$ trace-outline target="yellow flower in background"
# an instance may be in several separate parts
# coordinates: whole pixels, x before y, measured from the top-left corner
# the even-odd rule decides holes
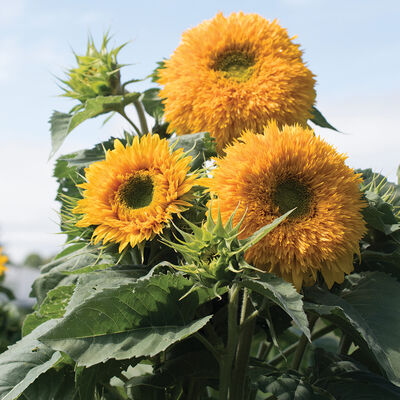
[[[286,30],[275,21],[271,22],[256,14],[233,13],[228,17],[224,17],[221,12],[214,18],[184,32],[181,43],[171,57],[159,71],[159,83],[164,86],[160,93],[160,97],[164,98],[166,120],[170,122],[170,131],[176,130],[177,135],[203,131],[207,131],[216,138],[217,145],[219,150],[239,136],[245,128],[260,132],[271,118],[282,124],[299,123],[305,125],[315,100],[314,76],[302,60],[302,52],[297,44],[293,43]]]
[[[329,288],[336,282],[343,283],[345,273],[350,273],[353,269],[353,255],[359,252],[359,241],[367,230],[360,211],[365,205],[359,189],[360,175],[354,174],[353,170],[345,165],[345,156],[337,153],[334,148],[319,137],[314,136],[313,131],[299,126],[284,126],[280,132],[276,123],[270,123],[264,130],[264,135],[254,134],[247,130],[239,140],[225,148],[226,157],[216,160],[217,167],[213,172],[213,178],[207,181],[211,194],[217,196],[219,200],[212,203],[213,215],[217,215],[219,208],[224,223],[238,206],[237,220],[246,213],[242,226],[241,237],[246,237],[284,213],[296,207],[295,211],[284,221],[246,253],[246,259],[258,268],[274,273],[293,283],[298,291],[303,284],[312,285],[316,280],[319,270]]]
[[[0,276],[8,269],[5,266],[8,260],[8,257],[2,254],[2,249],[0,246]]]
[[[105,160],[95,162],[85,169],[87,182],[78,186],[84,189],[83,199],[79,201],[73,212],[84,215],[76,225],[80,227],[86,227],[96,225],[92,238],[95,244],[101,241],[118,243],[120,252],[129,244],[133,247],[145,240],[151,240],[155,235],[160,234],[165,226],[172,218],[174,213],[180,216],[180,212],[190,205],[187,201],[188,194],[197,179],[197,174],[188,175],[191,157],[185,157],[182,149],[172,151],[167,140],[160,139],[158,135],[146,135],[140,139],[135,137],[132,144],[125,147],[118,139],[114,141],[114,150],[107,151]]]

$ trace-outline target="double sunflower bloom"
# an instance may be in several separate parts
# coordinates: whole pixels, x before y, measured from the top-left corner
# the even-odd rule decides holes
[[[353,256],[359,252],[359,242],[366,230],[361,211],[364,205],[359,188],[361,178],[345,165],[345,158],[306,127],[315,98],[314,77],[302,61],[302,51],[275,21],[271,23],[258,15],[238,13],[226,18],[221,14],[184,33],[181,44],[159,72],[166,117],[170,129],[179,135],[206,130],[215,137],[220,157],[215,159],[216,166],[210,178],[199,181],[197,173],[190,173],[190,158],[180,149],[174,150],[165,139],[149,135],[126,146],[115,140],[115,150],[108,151],[105,160],[91,164],[86,170],[86,183],[82,184],[83,196],[74,212],[83,215],[77,225],[83,227],[95,225],[93,242],[117,242],[121,251],[129,245],[133,247],[162,233],[173,217],[191,206],[192,187],[202,182],[215,200],[211,205],[214,218],[220,211],[222,220],[225,224],[236,209],[236,223],[244,216],[240,237],[245,238],[288,211],[295,209],[290,216],[246,253],[246,259],[257,268],[274,273],[293,283],[297,289],[315,282],[320,271],[328,287],[343,282],[344,274],[353,271]]]

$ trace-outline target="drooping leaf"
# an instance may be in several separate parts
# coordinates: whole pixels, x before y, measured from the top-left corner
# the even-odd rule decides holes
[[[22,332],[23,336],[25,336],[34,330],[38,326],[46,321],[63,317],[67,305],[74,291],[75,285],[70,285],[68,286],[59,286],[49,291],[45,299],[38,310],[28,315],[24,321]]]
[[[193,170],[201,167],[204,161],[217,154],[214,140],[208,132],[199,132],[201,133],[189,134],[174,137],[170,139],[171,145],[176,146],[173,148],[183,148],[185,152],[193,158],[191,163],[192,167],[191,169]]]
[[[240,285],[264,296],[274,303],[280,306],[293,320],[301,331],[310,339],[310,334],[307,317],[304,311],[302,297],[296,290],[293,285],[272,274],[264,273],[256,273],[258,274],[252,277],[247,276],[242,279]]]
[[[317,108],[313,106],[311,111],[312,115],[312,118],[309,119],[315,124],[319,126],[324,128],[328,128],[339,132],[338,130],[331,125]]]
[[[142,93],[140,99],[143,105],[146,112],[151,116],[159,123],[161,122],[164,111],[164,108],[161,99],[158,94],[160,90],[159,88],[150,88]]]
[[[400,385],[400,341],[395,333],[400,331],[400,314],[393,311],[393,304],[400,304],[400,284],[393,278],[381,272],[366,272],[358,274],[353,274],[346,277],[345,283],[338,295],[323,290],[315,287],[307,290],[306,298],[314,303],[306,303],[306,309],[313,311],[336,324],[340,327],[351,337],[353,341],[366,350],[370,350],[386,375],[395,384]]]
[[[106,289],[71,310],[57,326],[41,337],[42,341],[55,349],[60,349],[68,354],[80,365],[89,366],[114,358],[118,360],[136,357],[153,356],[164,350],[172,344],[189,336],[203,327],[212,316],[207,316],[193,321],[195,311],[200,304],[214,297],[213,291],[204,289],[196,291],[181,299],[193,285],[193,281],[177,274],[158,275],[113,289]]]
[[[55,321],[47,321],[14,345],[9,347],[9,349],[0,355],[0,400],[14,400],[32,384],[39,376],[47,371],[55,365],[62,357],[61,353],[56,352],[36,339],[55,325]]]
[[[82,248],[77,247],[77,250],[55,259],[49,263],[42,267],[40,276],[33,282],[31,296],[36,298],[39,306],[43,301],[49,291],[59,286],[68,286],[77,282],[78,275],[67,274],[64,272],[79,270],[80,268],[98,264],[110,264],[114,263],[114,258],[110,255],[103,253],[99,254],[99,251],[95,246],[86,246]]]
[[[52,140],[52,150],[50,156],[51,157],[56,153],[70,132],[87,119],[93,118],[106,113],[116,111],[121,111],[124,107],[138,99],[140,95],[139,93],[129,93],[123,96],[122,95],[112,96],[100,96],[86,101],[84,109],[74,113],[62,113],[55,110],[49,120]]]
[[[379,399],[392,400],[396,400],[400,399],[400,388],[394,385],[385,378],[370,371],[363,365],[353,360],[348,356],[339,355],[327,352],[322,349],[316,349],[314,355],[315,359],[314,364],[314,375],[313,384],[318,386],[329,392],[338,400],[374,400]]]
[[[80,400],[84,398],[78,398],[78,392],[74,384],[74,373],[72,367],[59,369],[60,370],[51,369],[45,373],[38,377],[36,381],[26,389],[20,399],[21,400],[47,400],[51,399],[58,400]],[[91,400],[88,396],[85,400]]]

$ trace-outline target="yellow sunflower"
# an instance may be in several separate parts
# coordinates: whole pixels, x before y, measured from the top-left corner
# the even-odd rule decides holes
[[[180,216],[180,212],[190,205],[187,201],[188,194],[197,179],[197,174],[188,175],[191,157],[185,157],[182,148],[172,152],[167,140],[160,139],[158,135],[146,135],[140,139],[135,137],[132,144],[125,147],[118,139],[114,141],[114,150],[107,151],[105,160],[95,162],[85,169],[87,182],[78,186],[84,189],[83,199],[79,200],[74,212],[83,215],[82,219],[75,225],[85,227],[96,225],[92,238],[95,244],[101,241],[118,243],[120,252],[129,244],[133,247],[142,241],[152,239],[155,235],[160,234],[165,226],[172,218],[174,213]]]
[[[304,282],[307,286],[314,284],[319,270],[329,288],[336,282],[343,283],[345,273],[350,273],[353,269],[353,255],[359,252],[359,241],[367,230],[360,211],[365,205],[359,189],[360,175],[345,165],[346,156],[337,153],[333,147],[320,138],[315,136],[311,130],[298,126],[284,126],[281,131],[274,121],[264,128],[264,135],[255,134],[247,130],[241,138],[232,145],[226,147],[226,157],[216,160],[217,166],[213,173],[213,178],[207,181],[210,192],[220,199],[212,204],[213,215],[217,215],[219,207],[223,221],[227,220],[233,211],[238,207],[237,220],[246,212],[241,237],[246,237],[284,213],[296,207],[289,217],[246,253],[246,259],[258,268],[274,273],[293,283],[299,291]]]
[[[171,57],[159,71],[159,83],[164,86],[159,95],[164,99],[166,120],[170,122],[169,131],[176,130],[177,134],[206,131],[216,138],[217,145],[219,150],[241,134],[244,129],[261,130],[271,118],[282,124],[305,123],[311,116],[310,112],[315,100],[314,76],[302,60],[302,52],[275,19],[272,23],[257,14],[232,13],[228,18],[219,13],[216,17],[184,32],[181,43]]]
[[[8,260],[8,257],[2,254],[2,249],[0,246],[0,276],[8,269],[5,266]]]

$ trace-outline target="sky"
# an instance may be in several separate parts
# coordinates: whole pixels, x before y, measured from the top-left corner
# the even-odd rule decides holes
[[[50,149],[49,117],[53,110],[68,112],[75,102],[61,97],[56,77],[62,77],[66,69],[74,66],[73,50],[79,54],[84,53],[89,32],[99,42],[107,29],[113,34],[112,45],[130,42],[121,52],[118,61],[130,65],[122,71],[122,81],[146,77],[155,67],[157,61],[170,56],[179,43],[183,31],[213,17],[219,11],[227,15],[234,11],[255,12],[270,20],[276,19],[302,47],[305,61],[317,78],[317,107],[341,133],[319,128],[315,131],[348,157],[348,165],[354,168],[372,168],[395,181],[397,168],[400,162],[400,130],[398,126],[400,79],[400,2],[396,0],[335,0],[253,0],[241,1],[233,0],[192,2],[180,0],[158,1],[94,1],[0,0],[0,171],[0,243],[13,261],[20,262],[29,252],[38,252],[45,256],[58,253],[65,238],[58,231],[58,205],[54,200],[57,186],[52,174],[54,159],[48,160]],[[72,132],[57,155],[88,147],[111,136],[121,136],[124,122],[116,118],[103,127],[101,118],[86,122]],[[146,80],[129,88],[139,91],[155,85]]]

